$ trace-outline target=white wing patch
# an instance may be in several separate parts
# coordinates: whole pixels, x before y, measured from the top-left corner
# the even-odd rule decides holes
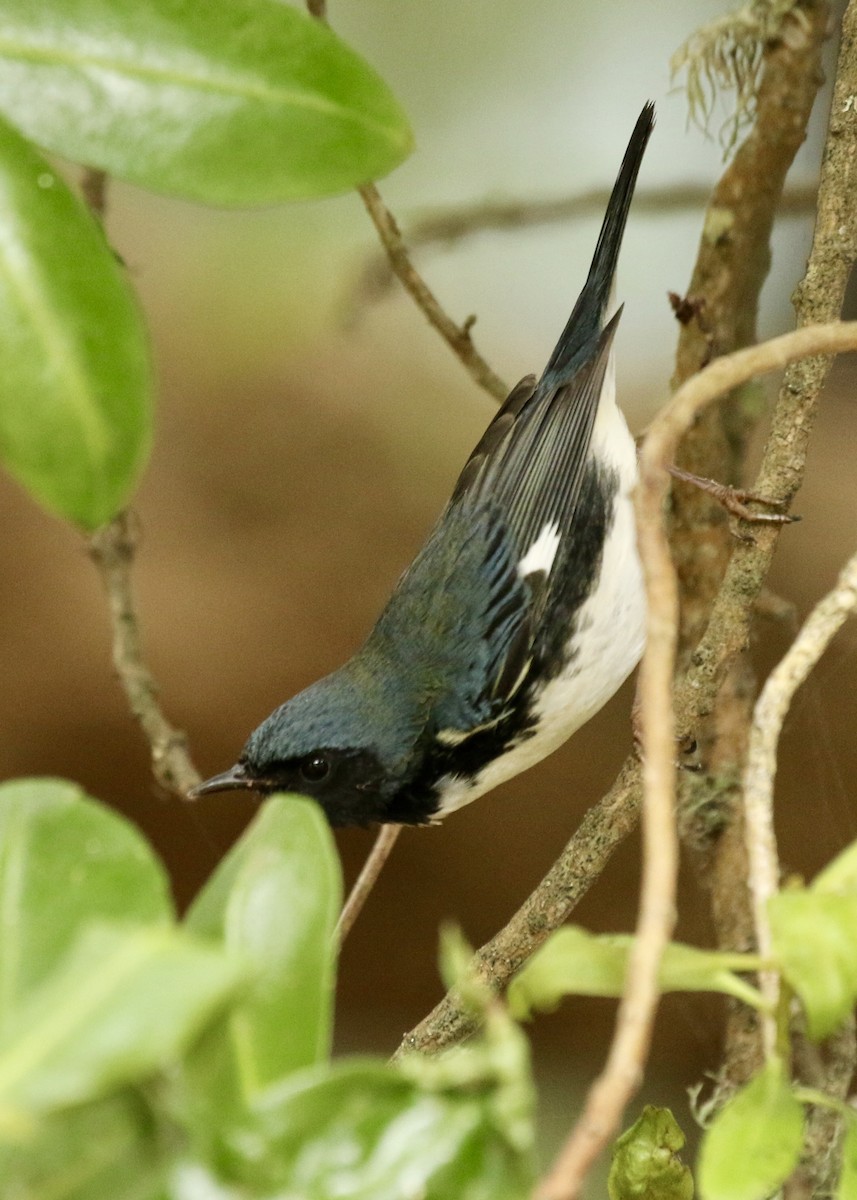
[[[561,540],[558,522],[552,522],[545,525],[535,540],[518,563],[517,570],[521,578],[543,571],[547,577],[550,572]]]

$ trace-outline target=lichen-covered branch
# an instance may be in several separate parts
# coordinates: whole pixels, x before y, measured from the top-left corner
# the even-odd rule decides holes
[[[565,922],[579,901],[597,880],[617,847],[637,827],[641,798],[640,762],[633,756],[627,759],[609,792],[591,808],[544,879],[499,933],[475,953],[470,974],[499,992],[552,931]],[[469,1036],[478,1026],[471,1007],[463,1004],[454,989],[402,1040],[396,1056],[412,1051],[434,1053]]]
[[[770,238],[775,215],[780,212],[786,174],[804,137],[821,78],[821,50],[830,10],[824,0],[795,4],[789,0],[777,14],[756,12],[741,37],[749,36],[759,20],[774,19],[776,36],[759,39],[752,74],[759,87],[746,111],[753,113],[753,124],[712,193],[688,292],[695,315],[680,331],[673,386],[681,385],[712,358],[755,343],[758,300],[770,266]],[[737,784],[744,758],[756,684],[750,659],[734,643],[718,668],[716,696],[704,708],[694,730],[705,772],[685,782],[683,814],[717,811],[718,834],[697,836],[698,822],[684,816],[681,823],[698,877],[708,887],[717,942],[721,948],[745,947],[752,941],[752,913],[746,885],[747,865]],[[683,670],[693,666],[727,567],[737,550],[721,511],[696,488],[673,485],[671,544],[680,579],[682,601],[679,664]],[[748,441],[762,408],[758,386],[749,385],[704,412],[683,441],[676,458],[684,468],[726,482],[741,483]],[[743,1082],[754,1068],[759,1053],[755,1014],[733,1003],[728,1009],[724,1079],[729,1087]],[[776,499],[784,498],[778,490],[755,488]],[[693,53],[702,62],[704,49],[697,39]],[[757,536],[772,545],[777,535]],[[749,630],[750,607],[744,609]]]

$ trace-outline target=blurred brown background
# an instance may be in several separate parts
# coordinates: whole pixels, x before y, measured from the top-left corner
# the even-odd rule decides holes
[[[141,294],[151,327],[160,380],[156,447],[136,504],[145,532],[136,575],[147,650],[171,718],[188,730],[196,762],[205,775],[230,765],[251,728],[283,699],[340,663],[366,634],[398,575],[421,543],[493,409],[406,299],[397,294],[354,313],[352,288],[375,241],[356,196],[262,212],[208,212],[117,186],[110,194],[109,231]],[[491,197],[551,196],[610,184],[642,100],[656,99],[660,118],[640,183],[713,182],[722,164],[717,144],[686,125],[686,100],[669,85],[667,57],[698,23],[722,12],[722,4],[656,2],[593,6],[489,0],[416,6],[365,0],[360,5],[332,4],[332,22],[389,80],[415,123],[418,152],[381,190],[403,221],[427,207]],[[0,773],[65,775],[131,816],[159,846],[185,904],[254,812],[251,802],[233,795],[186,807],[156,793],[145,751],[111,673],[104,601],[80,538],[44,514],[6,477],[0,479],[0,639],[4,676]],[[390,1050],[442,994],[435,966],[438,924],[453,917],[476,944],[495,932],[543,874],[588,806],[603,793],[629,748],[628,687],[555,757],[435,829],[406,831],[342,958],[339,1036],[341,1048]],[[599,224],[595,217],[575,224],[476,236],[449,253],[431,250],[420,261],[442,301],[458,319],[477,312],[476,343],[509,382],[544,362],[582,282]],[[846,628],[796,703],[785,730],[778,787],[778,827],[785,864],[808,875],[856,834],[857,630]],[[786,531],[770,585],[805,615],[857,544],[855,374],[842,363],[824,399],[799,510],[804,522]],[[632,218],[621,267],[620,393],[634,429],[643,425],[665,397],[676,336],[664,293],[687,288],[701,213]],[[570,1123],[577,1097],[600,1061],[614,1013],[609,1002],[578,1001],[533,1027],[548,1142]],[[682,1125],[691,1126],[683,1090],[718,1065],[720,1002],[685,996],[664,1001],[645,1099],[674,1105]],[[809,215],[781,221],[760,322],[763,334],[790,328],[789,294],[802,269],[811,230]],[[638,874],[636,841],[622,849],[575,918],[595,930],[629,930],[633,925]],[[680,936],[707,944],[706,901],[691,876],[682,880]],[[754,652],[763,671],[791,640],[787,626],[760,626]],[[815,178],[826,96],[792,178],[801,183]],[[371,833],[350,830],[338,837],[348,881],[371,846]]]

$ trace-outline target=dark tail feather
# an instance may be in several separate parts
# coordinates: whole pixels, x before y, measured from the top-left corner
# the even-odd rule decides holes
[[[551,376],[562,382],[576,366],[581,352],[593,346],[601,328],[609,298],[627,218],[642,158],[654,125],[654,104],[648,101],[643,107],[632,134],[608,204],[587,280],[561,336],[544,371],[543,378]]]

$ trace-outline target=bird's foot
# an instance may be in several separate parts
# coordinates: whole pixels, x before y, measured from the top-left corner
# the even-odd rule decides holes
[[[694,485],[714,498],[733,516],[749,523],[759,524],[764,523],[782,525],[799,521],[799,516],[779,511],[772,511],[759,512],[748,507],[748,503],[756,503],[764,506],[771,511],[782,507],[782,502],[744,489],[737,488],[694,474],[673,464],[668,467],[669,471],[674,477]]]

